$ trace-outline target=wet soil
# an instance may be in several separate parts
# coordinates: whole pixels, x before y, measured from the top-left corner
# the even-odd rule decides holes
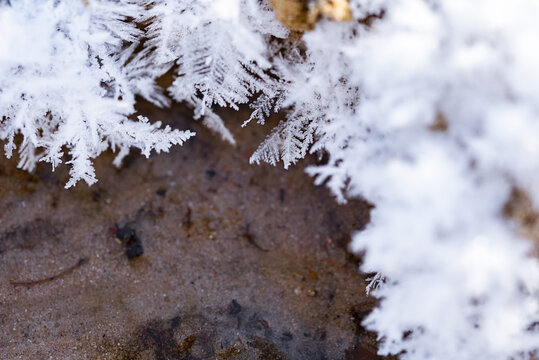
[[[369,219],[369,205],[358,200],[339,206],[325,188],[314,186],[303,169],[314,161],[310,159],[287,171],[280,167],[249,165],[248,158],[268,130],[257,125],[240,128],[246,113],[222,113],[237,139],[236,147],[227,144],[192,120],[190,111],[180,106],[163,111],[143,103],[140,110],[154,120],[162,120],[175,128],[195,130],[198,136],[167,154],[152,155],[148,160],[133,151],[119,170],[112,165],[113,153],[105,153],[94,162],[99,183],[89,187],[82,182],[68,191],[63,188],[68,179],[68,170],[62,166],[53,173],[47,164],[39,165],[33,175],[16,169],[16,160],[0,159],[0,359],[376,359],[375,335],[361,328],[361,320],[376,303],[365,296],[365,277],[358,272],[358,259],[346,252],[350,233],[365,226]]]

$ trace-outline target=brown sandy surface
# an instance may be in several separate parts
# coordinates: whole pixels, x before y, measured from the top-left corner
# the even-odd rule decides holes
[[[248,165],[248,158],[268,130],[255,124],[240,130],[245,113],[224,113],[238,143],[235,148],[225,143],[190,119],[190,111],[178,106],[165,111],[143,105],[142,110],[153,120],[163,120],[175,128],[196,130],[197,136],[168,154],[154,155],[148,160],[137,154],[130,155],[119,170],[112,165],[113,154],[107,152],[95,161],[98,183],[91,187],[81,183],[69,190],[62,188],[69,178],[64,165],[52,173],[48,164],[41,164],[33,175],[16,169],[16,161],[0,159],[0,359],[375,359],[374,335],[367,333],[357,324],[373,305],[372,299],[366,298],[364,277],[357,272],[357,260],[345,251],[350,234],[368,222],[368,205],[359,201],[339,207],[324,187],[315,187],[303,169],[310,159],[287,171],[279,167]],[[132,229],[143,244],[144,255],[133,259],[126,258],[124,245],[115,237],[116,225]]]

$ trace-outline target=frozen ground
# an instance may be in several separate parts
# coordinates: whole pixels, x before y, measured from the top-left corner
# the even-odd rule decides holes
[[[364,277],[357,272],[357,260],[345,251],[350,233],[368,222],[368,206],[360,201],[339,207],[324,187],[315,187],[301,165],[286,171],[278,167],[248,165],[248,158],[265,135],[255,124],[240,130],[246,115],[241,113],[223,113],[236,138],[238,146],[234,149],[191,120],[190,112],[178,106],[165,112],[142,104],[142,111],[179,129],[191,128],[199,134],[182,147],[175,147],[170,154],[153,155],[148,161],[138,154],[129,156],[120,170],[111,165],[113,154],[105,153],[95,163],[99,182],[90,188],[81,183],[68,191],[62,187],[69,178],[64,166],[52,174],[48,165],[39,166],[34,176],[15,169],[16,162],[0,159],[0,358],[8,359],[375,359],[374,334],[366,333],[358,324],[375,302],[364,295]],[[114,235],[117,225],[134,230],[145,248],[142,256],[129,260],[125,254],[125,246]]]

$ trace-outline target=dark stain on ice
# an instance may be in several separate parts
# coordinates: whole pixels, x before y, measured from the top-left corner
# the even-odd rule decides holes
[[[240,304],[239,304],[234,298],[229,306],[229,314],[231,315],[235,315],[239,314],[242,310],[242,308]]]
[[[283,332],[280,338],[281,340],[286,342],[294,340],[293,339],[293,335],[289,332]]]
[[[144,251],[141,239],[140,238],[135,230],[127,225],[123,227],[116,226],[116,237],[121,240],[123,245],[125,249],[125,253],[128,259],[133,259],[142,255],[143,255]]]
[[[255,239],[255,237],[250,230],[250,225],[251,224],[247,223],[244,228],[244,233],[243,231],[242,237],[251,245],[257,249],[263,252],[268,252],[269,250],[264,248],[257,243]]]
[[[0,234],[0,254],[7,251],[15,249],[31,250],[44,241],[56,241],[58,236],[61,234],[61,227],[47,220],[38,218],[13,227],[1,233]]]
[[[305,360],[323,360],[328,359],[326,348],[333,345],[322,342],[325,338],[325,330],[321,329],[315,331],[315,336],[304,336],[294,344],[295,335],[287,329],[272,328],[258,311],[249,307],[243,307],[234,299],[228,306],[222,309],[207,309],[202,313],[195,313],[181,312],[172,318],[164,319],[154,319],[134,330],[122,344],[110,344],[106,346],[108,354],[114,354],[113,360],[174,359],[237,359],[286,360],[290,359]],[[238,327],[230,320],[231,315],[247,319]],[[360,359],[346,355],[346,359]],[[370,356],[366,359],[375,359]]]
[[[273,360],[285,360],[290,359],[279,349],[280,343],[292,341],[291,333],[284,332],[280,340],[274,341],[263,334],[259,334],[247,326],[239,329],[232,327],[226,317],[219,316],[218,310],[213,317],[208,317],[202,314],[180,314],[170,319],[153,319],[140,328],[136,329],[125,345],[118,347],[114,360],[131,360],[154,359],[159,360],[172,359],[250,359]],[[314,359],[321,359],[324,357],[314,357]]]
[[[206,174],[207,178],[212,179],[216,176],[216,171],[212,169],[208,169],[210,170],[206,170]]]
[[[158,188],[160,189],[156,190],[156,194],[161,197],[165,197],[166,196],[167,190],[163,188]]]
[[[191,207],[188,206],[185,214],[182,221],[182,226],[185,227],[186,230],[189,231],[193,224],[192,219],[192,211]]]

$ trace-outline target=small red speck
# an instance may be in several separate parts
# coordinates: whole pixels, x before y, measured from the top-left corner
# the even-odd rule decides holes
[[[333,260],[331,259],[327,259],[327,263],[330,264],[334,263],[333,262]]]
[[[118,231],[117,227],[113,227],[112,230],[112,232],[115,236],[117,233],[117,229]]]

